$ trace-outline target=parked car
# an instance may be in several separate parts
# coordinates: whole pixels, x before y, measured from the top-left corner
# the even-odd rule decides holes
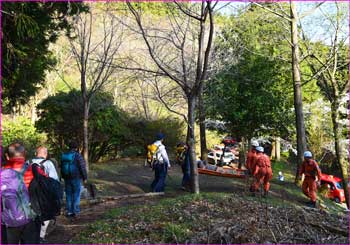
[[[336,177],[336,176],[324,174],[322,174],[321,177],[321,186],[325,186],[328,190],[328,197],[338,203],[341,203],[345,201],[344,190],[341,183],[341,178]]]

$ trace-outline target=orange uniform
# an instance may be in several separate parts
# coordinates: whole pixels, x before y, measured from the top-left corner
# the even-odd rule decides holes
[[[316,192],[317,190],[316,179],[316,175],[319,181],[321,178],[321,171],[316,161],[315,161],[311,159],[308,161],[304,160],[300,169],[299,173],[300,177],[303,173],[305,176],[302,186],[303,193],[308,197],[310,198],[312,202],[315,202],[317,198]]]
[[[252,174],[255,168],[256,161],[257,155],[257,153],[255,149],[251,149],[248,153],[247,155],[246,166],[247,169],[250,170],[250,171]]]
[[[270,183],[269,182],[272,178],[273,173],[272,172],[271,164],[270,160],[268,156],[264,154],[257,154],[255,167],[253,173],[255,180],[252,186],[252,190],[256,191],[258,190],[261,183],[263,183],[265,192],[268,192],[270,187]]]

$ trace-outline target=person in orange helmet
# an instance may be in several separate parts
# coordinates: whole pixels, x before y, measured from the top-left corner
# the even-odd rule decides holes
[[[302,190],[305,195],[310,198],[310,203],[306,203],[311,207],[315,208],[316,206],[317,195],[316,194],[317,188],[317,184],[321,179],[321,171],[316,161],[312,159],[312,153],[309,151],[305,151],[304,154],[304,160],[301,167],[299,171],[299,178],[301,179],[303,174],[305,175],[304,180],[302,186]]]
[[[271,163],[269,157],[265,154],[264,153],[264,148],[260,146],[256,148],[257,154],[255,167],[253,173],[253,177],[254,175],[255,179],[252,186],[251,187],[251,191],[255,192],[256,191],[258,190],[262,182],[264,185],[264,192],[263,196],[266,197],[268,193],[270,188],[270,184],[269,182],[272,178],[273,173],[272,172]]]
[[[251,175],[252,175],[253,172],[255,168],[256,156],[257,154],[256,149],[259,145],[258,141],[252,141],[251,144],[251,150],[248,152],[247,157],[246,163],[246,167]]]

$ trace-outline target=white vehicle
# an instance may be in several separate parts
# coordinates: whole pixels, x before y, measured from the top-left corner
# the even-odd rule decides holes
[[[208,163],[211,164],[217,164],[220,160],[222,155],[222,151],[212,151],[208,153]],[[223,161],[224,165],[228,165],[235,160],[235,155],[233,153],[229,152],[225,152],[223,159]]]

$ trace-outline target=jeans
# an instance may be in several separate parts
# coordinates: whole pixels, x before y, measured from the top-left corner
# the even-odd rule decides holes
[[[79,214],[80,212],[80,199],[81,183],[81,179],[77,178],[75,179],[65,179],[65,183],[66,203],[66,210],[68,215],[75,214]]]
[[[184,164],[181,165],[181,166],[183,174],[182,182],[182,186],[184,187],[188,187],[190,185],[190,181],[191,179],[189,166],[188,166]]]
[[[155,174],[155,178],[151,185],[152,191],[155,192],[164,192],[166,175],[167,175],[167,166],[166,164],[162,164],[156,163],[154,167]]]
[[[40,223],[38,220],[34,220],[27,224],[19,227],[8,227],[6,228],[7,238],[7,243],[10,244],[20,244],[18,243],[25,244],[39,244],[40,242]]]

